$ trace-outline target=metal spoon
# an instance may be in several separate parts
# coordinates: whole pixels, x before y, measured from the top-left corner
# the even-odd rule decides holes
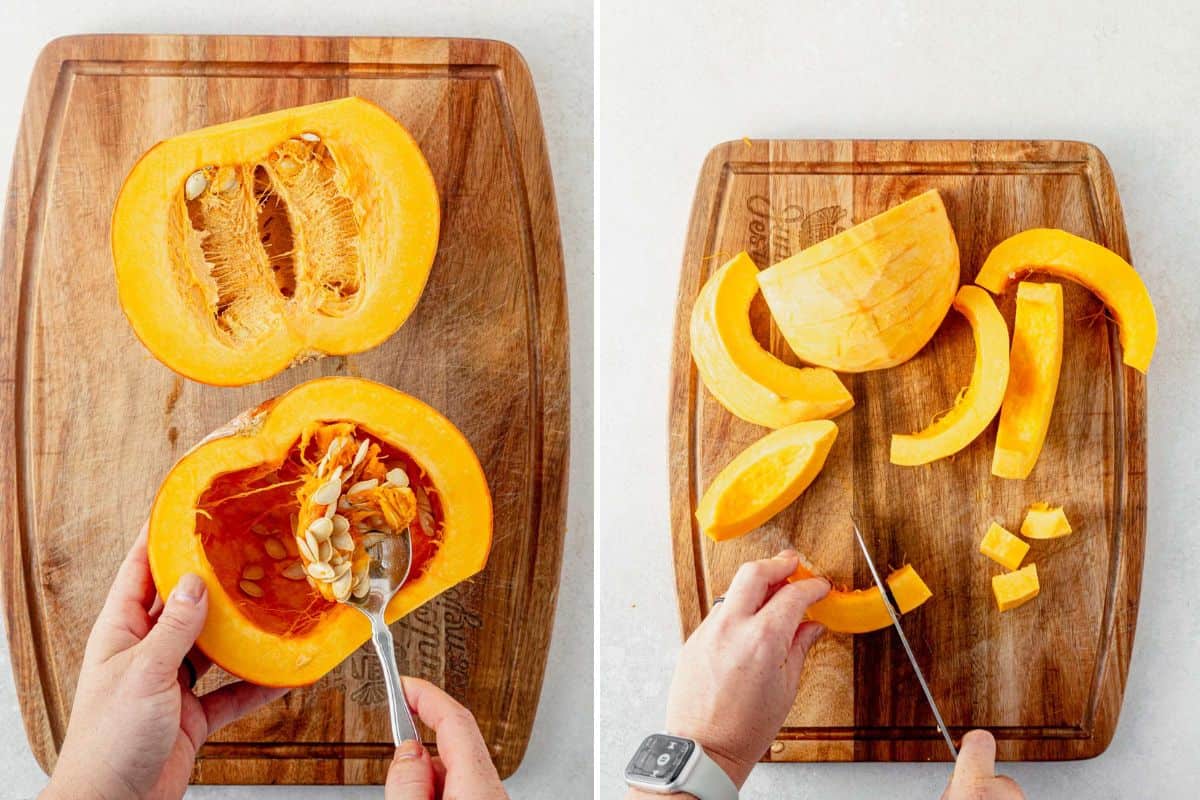
[[[405,741],[420,739],[406,701],[395,657],[393,638],[384,618],[384,612],[389,602],[407,580],[412,563],[412,547],[410,530],[406,527],[399,535],[387,537],[366,550],[370,558],[368,592],[361,598],[349,597],[343,602],[357,609],[367,617],[372,626],[372,643],[381,663],[391,714],[391,725],[394,742],[397,746]]]

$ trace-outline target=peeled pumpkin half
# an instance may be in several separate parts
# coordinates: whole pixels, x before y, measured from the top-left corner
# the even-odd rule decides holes
[[[413,549],[411,576],[386,609],[386,621],[392,622],[484,568],[492,540],[492,504],[483,471],[469,443],[447,419],[423,402],[387,386],[355,378],[321,378],[303,384],[245,414],[195,447],[171,469],[157,493],[149,521],[148,556],[156,588],[165,598],[185,572],[201,575],[209,589],[209,616],[196,644],[212,661],[238,677],[268,686],[300,686],[316,681],[369,639],[370,626],[359,612],[337,601],[361,594],[370,548],[408,527]]]
[[[434,177],[416,142],[399,123],[379,107],[363,99],[353,97],[256,116],[187,133],[159,143],[144,154],[123,182],[112,217],[112,247],[120,303],[139,340],[165,365],[191,379],[215,385],[240,385],[268,378],[292,364],[315,357],[360,352],[382,343],[407,319],[421,295],[434,260],[439,235],[440,207]]]
[[[1011,284],[1030,272],[1040,272],[1071,280],[1085,286],[1102,300],[1114,316],[1119,327],[1124,363],[1143,373],[1147,371],[1156,345],[1157,335],[1156,314],[1147,289],[1131,264],[1107,248],[1059,229],[1030,229],[1009,237],[992,249],[974,281],[995,294],[1003,293]]]
[[[891,627],[892,621],[878,587],[854,590],[833,589],[821,600],[809,607],[807,618],[822,624],[830,631],[855,634],[864,633]],[[885,579],[894,599],[896,610],[902,615],[922,605],[933,594],[911,565],[905,565],[891,573]],[[801,564],[787,581],[792,582],[817,576],[814,568],[802,559]]]
[[[949,309],[959,282],[959,250],[939,192],[930,190],[794,255],[760,273],[758,278],[764,297],[785,339],[799,358],[806,362],[844,372],[859,372],[891,367],[909,360],[932,338]]]
[[[712,481],[698,504],[696,515],[701,531],[716,542],[740,536],[758,527],[792,503],[811,483],[820,472],[837,435],[837,424],[827,420],[814,420],[797,423],[768,434],[741,452]]]
[[[950,410],[925,429],[917,433],[892,435],[890,455],[891,463],[904,466],[920,465],[952,455],[965,447],[983,432],[999,410],[1004,397],[1009,377],[1009,340],[1007,324],[989,295],[976,286],[965,285],[960,288],[953,307],[964,315],[971,324],[976,352],[971,382]]]
[[[751,329],[749,313],[751,303],[759,291],[757,279],[760,270],[744,251],[722,266],[706,282],[693,307],[690,322],[690,349],[701,379],[707,388],[726,409],[745,421],[773,428],[780,428],[800,421],[833,417],[853,407],[853,398],[833,371],[822,368],[799,368],[786,364],[763,348]]]

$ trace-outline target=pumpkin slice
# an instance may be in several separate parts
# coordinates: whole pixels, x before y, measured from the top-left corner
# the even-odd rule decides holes
[[[923,431],[909,435],[892,435],[890,459],[893,464],[909,466],[924,464],[954,454],[968,445],[982,432],[996,415],[1004,397],[1009,376],[1009,341],[1007,325],[989,295],[978,287],[967,285],[961,287],[954,301],[954,308],[964,315],[971,324],[976,350],[975,362],[970,384],[951,410]]]
[[[833,589],[821,600],[809,607],[807,617],[822,624],[830,631],[855,634],[864,633],[891,627],[892,622],[877,586],[864,589],[854,590]],[[905,565],[889,574],[885,579],[892,594],[896,608],[902,615],[921,605],[932,596],[932,592],[911,565]],[[789,582],[815,577],[815,571],[802,559],[797,571],[788,578]]]
[[[771,428],[780,428],[801,421],[833,417],[851,408],[854,400],[833,371],[821,368],[797,368],[783,362],[764,349],[752,333],[749,316],[750,304],[759,290],[757,279],[759,269],[744,251],[718,269],[704,285],[693,307],[690,324],[690,345],[693,358],[703,383],[723,406],[741,419]]]
[[[1099,297],[1113,314],[1119,326],[1124,363],[1145,374],[1151,361],[1157,340],[1156,314],[1146,287],[1133,267],[1119,255],[1098,244],[1059,229],[1030,229],[1009,237],[992,249],[975,279],[976,283],[997,294],[1003,293],[1012,282],[1031,272],[1042,272],[1080,283]]]
[[[825,419],[798,423],[769,433],[736,456],[712,481],[698,504],[696,515],[701,531],[716,542],[740,536],[758,527],[794,501],[814,480],[822,468],[837,435],[837,425]]]
[[[197,644],[212,660],[231,673],[258,684],[299,686],[318,680],[370,637],[369,625],[360,612],[331,600],[357,591],[370,540],[409,528],[414,551],[410,579],[389,604],[385,617],[392,622],[484,568],[491,544],[491,503],[484,474],[468,442],[450,422],[429,406],[390,387],[350,377],[311,380],[243,415],[189,452],[168,473],[157,493],[149,523],[148,557],[158,592],[165,597],[185,572],[200,574],[209,587],[209,615]],[[319,518],[324,529],[313,539],[313,522]]]
[[[959,281],[959,254],[955,236],[938,191],[930,190],[798,253],[760,273],[757,278],[768,305],[784,337],[801,360],[848,373],[893,367],[913,357],[933,336],[948,311]]]
[[[137,336],[158,360],[186,377],[209,384],[238,385],[262,380],[297,362],[323,355],[357,353],[382,343],[407,319],[421,295],[436,253],[441,208],[433,176],[416,142],[400,124],[372,102],[351,98],[278,111],[183,134],[155,145],[134,166],[119,192],[112,220],[112,246],[120,303]]]
[[[1031,539],[1047,539],[1058,538],[1070,534],[1072,530],[1062,507],[1051,507],[1045,503],[1035,503],[1030,506],[1021,527],[1021,535]]]
[[[989,558],[1010,570],[1017,570],[1030,549],[1030,545],[1019,538],[997,523],[993,522],[987,531],[980,545],[980,552]]]
[[[1010,374],[1001,410],[992,465],[992,474],[1003,478],[1025,479],[1032,471],[1040,454],[1048,429],[1060,375],[1064,335],[1062,290],[1060,285],[1023,282],[1018,286],[1016,310],[1010,357]]]
[[[992,581],[993,590],[999,610],[1003,612],[1020,606],[1037,596],[1040,590],[1040,586],[1035,563],[1032,563],[1016,571],[993,576]]]

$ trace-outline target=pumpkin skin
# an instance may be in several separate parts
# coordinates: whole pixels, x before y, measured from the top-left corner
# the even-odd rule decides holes
[[[728,411],[749,422],[775,429],[803,421],[837,416],[853,407],[853,399],[835,373],[825,368],[798,368],[785,363],[764,349],[752,333],[749,316],[750,303],[758,293],[758,268],[746,253],[742,252],[718,269],[706,282],[693,307],[690,322],[690,349],[699,374],[705,386]]]
[[[408,318],[422,293],[438,247],[440,206],[435,180],[416,142],[402,126],[378,106],[359,98],[351,98],[287,109],[193,131],[159,143],[144,154],[124,181],[113,212],[111,240],[120,304],[139,340],[166,366],[191,379],[215,385],[240,385],[265,379],[297,362],[324,355],[357,353],[382,343]],[[203,176],[201,193],[191,198],[188,185],[197,173]]]
[[[985,429],[999,410],[1004,397],[1009,375],[1009,338],[1006,322],[989,295],[977,286],[963,285],[954,301],[954,308],[964,315],[971,324],[976,350],[975,363],[971,380],[966,392],[951,410],[923,431],[908,435],[892,435],[890,463],[905,466],[921,465],[954,454],[968,445]]]
[[[1119,327],[1124,363],[1143,373],[1147,371],[1156,345],[1157,335],[1156,314],[1147,289],[1132,265],[1115,253],[1098,244],[1058,229],[1030,229],[1005,239],[991,251],[975,279],[976,283],[996,294],[1001,294],[1015,281],[1030,272],[1044,273],[1071,280],[1083,285],[1099,297],[1113,314]]]
[[[814,420],[794,424],[768,434],[741,452],[713,479],[697,506],[696,516],[702,532],[716,542],[740,536],[758,527],[789,505],[807,488],[820,472],[837,435],[837,424],[827,420]]]
[[[864,589],[854,590],[833,589],[822,599],[808,608],[807,618],[822,624],[830,631],[854,634],[866,633],[892,627],[892,621],[877,586]],[[897,612],[904,614],[921,605],[932,596],[932,592],[911,565],[906,565],[890,573],[885,580],[895,600]],[[802,560],[801,565],[788,579],[788,583],[815,577],[815,572]]]
[[[1023,480],[1032,472],[1044,444],[1055,399],[1061,369],[1064,335],[1062,290],[1060,285],[1021,282],[1018,289],[1010,362],[1009,378],[1001,410],[991,470],[995,476]]]
[[[1072,529],[1062,507],[1051,507],[1045,503],[1034,503],[1027,511],[1026,516],[1022,523],[1021,534],[1027,538],[1034,539],[1050,539],[1063,537],[1072,533]]]
[[[1035,563],[1031,563],[1018,570],[993,576],[992,581],[993,592],[997,602],[998,610],[1002,612],[1016,608],[1037,596],[1041,590]]]
[[[369,624],[357,610],[321,599],[311,590],[319,616],[301,633],[282,633],[257,624],[241,608],[251,601],[227,590],[228,575],[210,559],[210,546],[201,541],[198,502],[218,476],[281,461],[290,452],[305,426],[315,420],[354,421],[379,441],[402,450],[425,472],[438,493],[442,518],[441,540],[419,574],[413,575],[387,607],[386,618],[389,624],[484,568],[492,540],[492,505],[483,471],[470,445],[453,424],[429,406],[397,390],[366,380],[336,377],[311,380],[258,407],[195,447],[170,470],[158,491],[150,516],[148,546],[150,567],[159,593],[165,598],[183,574],[191,571],[204,579],[209,589],[209,616],[196,644],[207,656],[230,673],[262,685],[297,686],[315,682],[370,638]],[[233,533],[221,532],[233,542]]]
[[[789,345],[802,361],[844,372],[860,372],[899,365],[914,356],[932,337],[948,312],[959,282],[959,252],[954,234],[938,191],[930,190],[786,259],[759,274],[758,279],[769,308]]]
[[[981,542],[980,552],[997,563],[1010,570],[1015,570],[1019,568],[1022,561],[1031,546],[997,523],[993,522],[990,526]]]

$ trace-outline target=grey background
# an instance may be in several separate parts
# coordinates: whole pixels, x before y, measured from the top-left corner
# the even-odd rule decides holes
[[[573,795],[573,787],[588,787],[592,774],[592,595],[591,591],[592,351],[592,14],[589,0],[571,2],[491,0],[419,2],[415,0],[357,0],[353,3],[216,0],[184,5],[145,0],[70,2],[28,0],[6,4],[0,15],[0,181],[5,187],[30,70],[41,47],[53,37],[77,33],[159,33],[474,36],[506,40],[520,49],[528,62],[538,91],[550,152],[562,226],[571,319],[572,435],[569,516],[558,610],[544,687],[530,747],[520,770],[506,783],[513,797],[553,800]],[[33,798],[46,780],[28,748],[13,684],[6,640],[0,648],[0,798]],[[198,800],[225,798],[381,798],[377,788],[195,787],[187,795]]]
[[[1193,798],[1199,793],[1200,604],[1195,587],[1200,568],[1200,540],[1195,531],[1200,454],[1195,398],[1200,337],[1196,276],[1200,157],[1200,67],[1197,4],[1157,2],[751,2],[718,4],[610,1],[596,4],[597,220],[596,438],[597,625],[597,798],[619,796],[621,769],[642,735],[661,726],[668,682],[680,642],[669,547],[666,410],[673,310],[688,214],[701,162],[712,144],[737,138],[1081,138],[1101,146],[1112,164],[1125,210],[1133,256],[1156,301],[1162,334],[1149,379],[1150,504],[1144,583],[1135,649],[1121,718],[1112,747],[1095,761],[1005,766],[1033,798]],[[750,798],[937,798],[949,774],[945,765],[760,765],[743,795]]]

